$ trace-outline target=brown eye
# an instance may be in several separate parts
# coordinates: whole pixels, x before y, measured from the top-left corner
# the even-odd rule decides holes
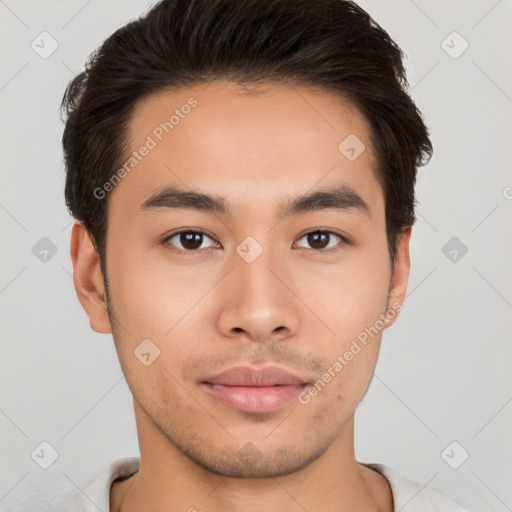
[[[345,241],[341,236],[329,231],[322,231],[318,230],[306,234],[298,240],[306,239],[307,244],[314,250],[320,250],[329,249],[336,246],[338,241]]]
[[[206,238],[212,240],[209,236],[202,232],[198,231],[183,231],[174,234],[166,238],[165,242],[173,246],[176,246],[176,250],[183,252],[186,251],[190,252],[200,250],[198,249],[209,248],[207,247],[202,247],[202,246]],[[171,242],[174,238],[174,240],[171,244]]]

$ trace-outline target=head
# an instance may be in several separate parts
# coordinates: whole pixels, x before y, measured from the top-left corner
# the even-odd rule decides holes
[[[163,0],[142,17],[117,30],[90,58],[85,69],[70,82],[63,100],[66,122],[63,140],[66,169],[66,201],[71,214],[80,222],[73,228],[72,251],[77,292],[95,331],[113,334],[120,361],[134,397],[139,427],[153,429],[207,470],[234,476],[262,476],[290,473],[324,453],[345,426],[368,388],[376,362],[383,329],[395,321],[406,291],[409,266],[408,242],[414,220],[416,169],[430,157],[432,148],[422,117],[408,93],[401,49],[356,3],[339,0],[212,0]],[[199,385],[208,377],[232,365],[262,365],[277,364],[303,376],[311,384],[330,371],[332,377],[324,387],[270,414],[245,414],[216,406]],[[133,354],[145,339],[158,357],[147,367]],[[255,452],[242,451],[248,438],[253,439]],[[334,368],[348,350],[353,356]],[[172,193],[158,195],[168,186]]]

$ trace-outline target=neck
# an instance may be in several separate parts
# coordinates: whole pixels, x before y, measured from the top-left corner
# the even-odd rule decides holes
[[[206,512],[234,512],[240,510],[242,503],[244,512],[255,512],[263,510],[267,512],[302,512],[306,510],[321,510],[327,512],[393,512],[393,499],[389,485],[382,475],[358,463],[355,458],[353,436],[354,426],[353,417],[349,418],[337,436],[326,451],[304,467],[285,475],[266,478],[241,478],[215,474],[199,465],[170,442],[154,426],[149,418],[139,409],[136,414],[141,456],[139,471],[128,479],[114,483],[111,488],[110,507],[111,512],[133,512],[144,510],[155,512],[193,511]]]

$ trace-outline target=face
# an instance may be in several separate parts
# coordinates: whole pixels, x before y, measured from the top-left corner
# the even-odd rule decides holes
[[[394,321],[405,293],[408,271],[408,232],[400,240],[393,276],[387,247],[383,191],[377,178],[367,122],[351,105],[324,91],[270,84],[253,94],[232,83],[214,82],[206,86],[161,92],[139,102],[129,125],[130,151],[121,181],[108,193],[107,269],[110,316],[84,299],[93,330],[113,333],[116,349],[134,400],[139,435],[155,441],[158,437],[213,473],[239,477],[267,477],[287,474],[304,467],[326,452],[342,434],[369,385],[376,363],[383,329]],[[203,384],[221,371],[237,366],[259,369],[276,366],[298,376],[303,386],[268,389],[257,397],[244,388],[227,395]],[[102,292],[97,266],[82,264],[77,256],[76,276]],[[75,229],[75,257],[88,246]],[[179,195],[179,191],[210,196]],[[158,196],[168,186],[172,193]]]

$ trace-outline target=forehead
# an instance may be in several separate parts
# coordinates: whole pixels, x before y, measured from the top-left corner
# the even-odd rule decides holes
[[[201,189],[217,195],[230,198],[230,203],[247,208],[257,204],[260,208],[286,197],[300,195],[316,186],[325,187],[347,184],[366,198],[370,204],[380,201],[382,193],[375,170],[376,166],[368,122],[351,103],[339,97],[319,89],[271,83],[246,88],[233,82],[218,81],[189,87],[164,90],[140,100],[134,108],[128,126],[128,150],[124,156],[127,172],[111,193],[110,201],[123,209],[124,215],[133,215],[148,197],[164,185],[177,185],[181,188]]]

